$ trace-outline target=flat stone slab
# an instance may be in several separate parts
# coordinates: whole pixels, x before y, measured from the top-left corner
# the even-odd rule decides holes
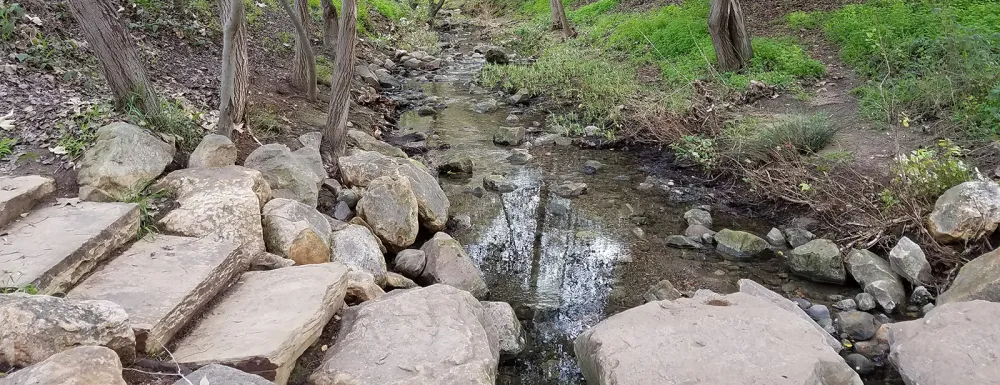
[[[86,279],[68,294],[66,298],[107,300],[122,306],[129,316],[132,327],[136,334],[137,350],[153,354],[160,352],[176,333],[187,323],[221,290],[230,284],[235,277],[246,269],[250,259],[233,243],[205,238],[197,238],[152,234],[134,244],[121,255]]]
[[[0,232],[6,234],[0,238],[0,286],[18,288],[31,284],[42,294],[64,293],[112,252],[137,235],[140,215],[138,205],[129,203],[110,203],[80,202],[70,205],[49,206],[36,210],[23,219],[12,224]]]
[[[317,340],[325,326],[342,305],[347,285],[347,267],[335,262],[330,263],[296,266],[261,272],[249,272],[243,275],[232,289],[219,298],[218,304],[206,311],[202,319],[193,326],[189,333],[177,342],[173,355],[178,362],[192,368],[215,363],[230,366],[263,377],[280,385],[285,385],[299,355]]]
[[[38,203],[50,197],[55,190],[55,183],[53,179],[35,175],[16,177],[0,177],[0,228],[15,220],[28,211]]]

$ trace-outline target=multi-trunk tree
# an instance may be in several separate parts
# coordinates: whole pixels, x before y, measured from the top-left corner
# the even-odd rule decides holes
[[[745,25],[745,19],[740,4],[738,0],[712,0],[708,21],[710,33],[718,61],[718,68],[723,71],[733,71],[741,69],[748,64],[753,55],[750,35]]]
[[[220,18],[223,28],[223,46],[221,70],[220,115],[216,133],[232,138],[232,130],[244,123],[249,84],[247,41],[247,27],[243,0],[219,0]]]
[[[336,49],[336,55],[331,88],[332,93],[327,122],[321,147],[321,153],[325,163],[335,172],[339,172],[339,165],[338,158],[343,155],[346,149],[346,143],[348,116],[351,99],[350,89],[354,71],[355,45],[356,41],[357,5],[356,0],[343,0],[341,10],[341,18]]]
[[[147,116],[157,116],[160,112],[160,105],[152,85],[149,81],[144,67],[136,50],[136,45],[126,28],[126,23],[119,11],[120,7],[112,0],[69,0],[70,11],[83,31],[86,39],[96,54],[102,72],[113,94],[116,106],[120,108],[130,104],[138,108]]]
[[[312,101],[316,100],[317,93],[315,63],[315,57],[307,28],[309,16],[308,7],[308,0],[294,0],[294,9],[288,4],[288,0],[277,0],[290,18],[295,30],[295,56],[292,65],[291,81],[293,86],[306,92],[307,100]]]

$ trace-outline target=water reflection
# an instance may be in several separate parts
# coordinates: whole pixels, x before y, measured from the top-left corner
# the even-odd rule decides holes
[[[615,239],[605,236],[600,224],[586,218],[584,214],[572,209],[572,201],[551,195],[539,171],[532,169],[520,169],[508,177],[520,187],[517,191],[499,196],[495,203],[499,209],[495,217],[482,230],[478,241],[467,246],[470,256],[479,264],[495,299],[509,302],[522,313],[532,315],[525,325],[534,341],[527,352],[502,370],[517,373],[516,377],[501,376],[499,384],[573,384],[582,383],[572,351],[572,340],[584,330],[600,321],[604,317],[608,296],[612,287],[614,265],[628,253],[625,246]]]

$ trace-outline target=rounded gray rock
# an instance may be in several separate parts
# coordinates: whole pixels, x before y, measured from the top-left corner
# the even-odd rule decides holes
[[[423,251],[416,249],[405,249],[396,254],[393,271],[412,279],[416,279],[420,277],[423,272],[426,262],[426,257]]]
[[[870,311],[876,307],[876,303],[875,299],[871,294],[867,293],[861,293],[856,296],[855,301],[857,305],[858,310],[865,311]]]

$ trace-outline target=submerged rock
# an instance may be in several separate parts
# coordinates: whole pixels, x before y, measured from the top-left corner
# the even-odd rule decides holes
[[[924,253],[919,246],[906,236],[900,238],[897,244],[889,253],[889,259],[890,265],[895,272],[915,285],[921,285],[930,283],[933,279],[930,265]]]
[[[839,284],[843,284],[846,278],[846,272],[839,248],[832,241],[824,239],[816,239],[794,249],[788,255],[786,262],[793,273],[814,281]]]
[[[524,149],[513,149],[511,155],[506,158],[511,164],[516,165],[521,165],[526,164],[531,161],[533,157],[531,155],[528,150]]]
[[[888,313],[892,313],[904,304],[906,298],[902,281],[899,277],[891,268],[888,262],[871,252],[866,250],[853,249],[848,253],[845,263],[847,269],[858,283],[862,286],[865,292],[871,295],[878,304]]]
[[[686,236],[680,235],[671,235],[664,241],[668,246],[681,249],[697,249],[702,247],[701,243],[690,238]]]
[[[704,384],[818,384],[822,383],[862,385],[860,378],[826,343],[826,336],[802,319],[778,308],[770,302],[744,293],[735,293],[724,296],[702,290],[694,298],[649,303],[614,315],[582,333],[575,341],[574,350],[582,372],[588,383],[597,384],[636,385],[683,383],[694,378]]]
[[[1000,377],[1000,365],[996,364],[1000,351],[1000,335],[995,324],[1000,317],[1000,303],[976,301],[948,303],[936,308],[922,319],[889,324],[890,360],[898,370],[905,383],[925,385],[979,384],[995,384]]]
[[[470,175],[473,173],[474,163],[472,157],[467,154],[456,154],[446,158],[442,164],[438,168],[439,172],[446,174],[455,174]]]
[[[719,252],[727,256],[739,259],[751,258],[760,254],[767,250],[769,245],[765,240],[752,234],[746,232],[724,229],[715,234],[716,248]],[[688,223],[693,223],[690,218]],[[698,223],[704,223],[702,220]]]
[[[927,218],[927,229],[936,240],[943,243],[949,243],[973,240],[993,233],[1000,222],[1000,185],[992,181],[968,181],[960,184],[949,189],[937,199],[933,210]]]
[[[489,175],[483,178],[483,187],[487,190],[502,193],[508,193],[516,190],[517,186],[502,175]]]
[[[873,315],[867,312],[855,311],[845,311],[837,314],[834,323],[838,331],[842,333],[846,333],[852,340],[859,341],[863,341],[871,339],[875,334],[878,326]]]
[[[583,183],[575,182],[569,182],[556,186],[553,192],[558,196],[565,198],[575,198],[586,193],[588,188],[587,184]]]
[[[995,302],[1000,302],[1000,248],[973,259],[963,266],[947,291],[941,293],[937,301],[938,305],[955,302],[978,300],[983,300]]]
[[[517,146],[523,143],[525,134],[525,127],[501,127],[494,133],[493,142],[498,145],[507,146]]]

